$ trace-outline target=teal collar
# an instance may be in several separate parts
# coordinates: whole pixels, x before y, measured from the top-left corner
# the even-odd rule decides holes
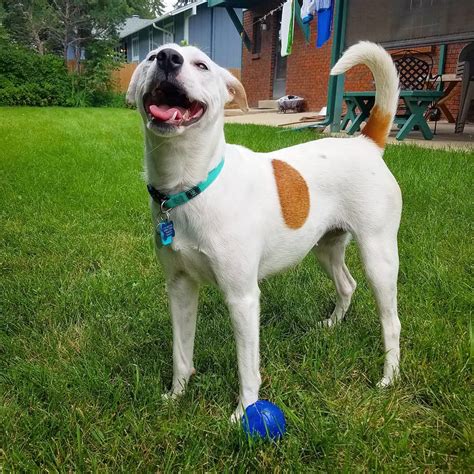
[[[160,208],[163,212],[174,208],[186,203],[203,192],[213,183],[220,173],[224,165],[224,159],[223,157],[219,164],[209,172],[207,178],[188,190],[176,194],[168,195],[162,193],[148,183],[147,187],[148,191],[153,200],[160,205]]]

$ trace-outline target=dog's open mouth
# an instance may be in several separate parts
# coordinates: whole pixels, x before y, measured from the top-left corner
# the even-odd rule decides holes
[[[159,86],[152,91],[145,94],[143,100],[145,110],[153,124],[160,125],[165,124],[173,126],[188,126],[198,121],[203,115],[205,111],[205,105],[198,101],[194,101],[190,100],[184,90],[178,86],[169,82],[162,82]]]

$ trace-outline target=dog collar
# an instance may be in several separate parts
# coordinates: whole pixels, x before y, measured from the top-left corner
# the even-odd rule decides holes
[[[178,193],[170,195],[167,195],[159,191],[150,184],[147,185],[147,190],[154,201],[159,204],[162,212],[168,211],[174,208],[186,203],[203,192],[213,183],[220,173],[224,165],[224,159],[223,157],[219,164],[209,172],[207,178],[188,190]]]

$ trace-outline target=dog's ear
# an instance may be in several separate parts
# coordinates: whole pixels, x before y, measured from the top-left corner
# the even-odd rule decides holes
[[[228,94],[228,100],[225,102],[230,102],[235,101],[236,103],[242,111],[246,112],[249,110],[246,93],[244,88],[241,82],[233,75],[227,70],[223,68],[221,68],[222,75],[227,88]]]
[[[129,104],[134,105],[136,105],[136,92],[138,85],[139,79],[141,72],[141,63],[140,63],[133,72],[129,85],[126,95],[126,100]]]

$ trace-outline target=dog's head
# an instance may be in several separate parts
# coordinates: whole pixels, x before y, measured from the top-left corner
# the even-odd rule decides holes
[[[136,105],[148,129],[156,135],[169,137],[184,133],[191,128],[203,128],[210,123],[214,123],[223,113],[224,104],[234,100],[243,111],[248,109],[246,95],[242,84],[230,73],[216,64],[205,54],[197,48],[190,46],[182,47],[176,44],[168,44],[150,52],[145,60],[140,63],[134,72],[127,93],[127,101]]]

